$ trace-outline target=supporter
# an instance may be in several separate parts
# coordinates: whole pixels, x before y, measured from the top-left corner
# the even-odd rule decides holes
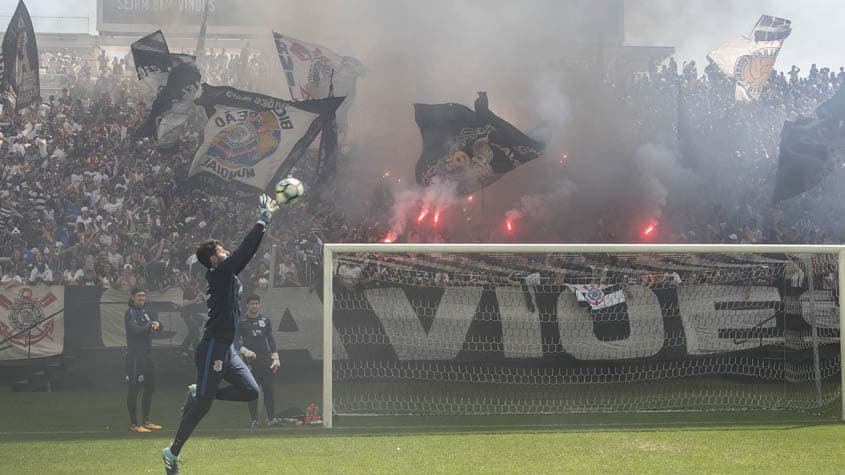
[[[137,286],[161,289],[178,285],[181,274],[190,271],[189,256],[196,243],[214,236],[229,242],[240,239],[232,230],[248,228],[246,206],[238,201],[189,190],[185,177],[198,138],[195,130],[185,135],[173,151],[159,151],[154,141],[132,138],[131,130],[139,123],[152,100],[134,77],[132,60],[100,55],[93,71],[84,59],[73,55],[46,51],[41,61],[51,72],[66,76],[63,91],[14,118],[0,129],[0,256],[11,258],[3,267],[4,280],[64,282],[69,285],[106,285],[122,288]],[[734,103],[732,87],[711,62],[701,73],[694,61],[677,63],[674,57],[662,66],[652,63],[647,75],[610,85],[619,106],[635,110],[635,120],[646,136],[675,136],[678,116],[678,84],[683,86],[693,128],[704,143],[714,144],[707,158],[715,163],[728,163],[737,176],[749,176],[746,185],[725,195],[723,203],[748,203],[750,207],[710,209],[711,204],[673,209],[670,202],[660,223],[667,241],[702,242],[779,243],[840,241],[845,228],[836,217],[808,216],[787,206],[774,211],[769,200],[782,122],[804,114],[808,116],[845,81],[845,69],[815,65],[805,78],[798,67],[770,75],[769,87],[758,101]],[[286,216],[271,225],[262,255],[268,256],[247,270],[250,284],[261,289],[269,284],[269,270],[276,272],[276,285],[313,285],[320,279],[322,242],[379,242],[389,231],[383,215],[352,221],[330,200],[309,194],[303,204],[281,210]],[[204,82],[256,90],[269,76],[269,61],[245,48],[237,56],[225,51],[209,51],[202,64]],[[356,286],[364,277],[362,268],[350,264],[338,269],[341,285]],[[461,283],[461,276],[441,273],[419,278],[440,285]],[[601,229],[595,239],[610,242],[626,239]],[[572,240],[562,231],[547,237],[554,242]],[[271,245],[277,245],[276,269],[270,268]],[[338,182],[336,194],[340,197],[350,184]],[[380,280],[399,271],[384,266]],[[655,280],[677,282],[674,276]]]

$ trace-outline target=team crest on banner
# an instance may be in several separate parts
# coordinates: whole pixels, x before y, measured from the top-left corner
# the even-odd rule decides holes
[[[540,155],[544,148],[544,144],[529,137],[512,125],[482,106],[477,112],[459,104],[450,103],[437,105],[415,104],[415,118],[423,138],[423,150],[416,166],[417,183],[426,187],[438,181],[455,183],[457,194],[468,195],[496,181],[509,172]]]
[[[51,356],[61,354],[63,347],[63,288],[50,286],[28,287],[15,286],[0,290],[0,353],[0,360],[9,360]]]
[[[327,98],[333,86],[335,96],[347,96],[353,94],[356,84],[357,78],[364,75],[366,69],[360,61],[352,57],[339,55],[330,49],[319,45],[302,41],[274,32],[273,35],[279,57],[289,88],[289,92],[292,100],[315,99]]]
[[[578,301],[586,303],[591,309],[596,310],[610,307],[621,304],[625,302],[625,296],[620,285],[582,284],[577,285],[565,284],[567,288],[573,291],[576,295]]]
[[[322,100],[293,102],[243,91],[228,87],[217,87],[204,84],[202,97],[195,102],[205,107],[208,118],[200,145],[195,154],[188,176],[194,184],[214,193],[229,196],[245,197],[268,191],[272,184],[286,174],[304,154],[308,147],[320,132],[334,123],[334,113],[344,98],[331,98]]]
[[[248,111],[243,119],[221,129],[216,136],[212,137],[207,155],[221,161],[243,166],[253,166],[273,153],[280,146],[282,139],[282,129],[278,119],[284,116],[284,112],[268,111]]]
[[[723,74],[736,81],[736,99],[741,100],[749,100],[753,98],[758,98],[768,83],[769,76],[774,68],[775,61],[784,41],[791,33],[791,20],[771,16],[762,15],[753,29],[750,37],[743,36],[730,40],[708,54],[708,59],[717,65]]]

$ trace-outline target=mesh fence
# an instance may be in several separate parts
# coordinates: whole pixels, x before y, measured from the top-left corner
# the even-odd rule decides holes
[[[336,331],[333,358],[333,402],[335,414],[558,414],[580,412],[679,410],[788,410],[819,411],[840,398],[840,373],[837,262],[836,255],[728,254],[384,254],[361,253],[335,255],[333,282],[333,323]]]

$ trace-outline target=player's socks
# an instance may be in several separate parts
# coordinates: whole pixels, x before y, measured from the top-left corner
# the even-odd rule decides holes
[[[185,403],[182,408],[182,417],[184,418],[185,416],[190,410],[193,406],[196,400],[196,392],[197,388],[196,384],[192,384],[188,386],[188,395]]]
[[[170,447],[166,447],[162,453],[162,457],[167,475],[178,475],[180,462],[179,457],[175,455],[171,452]]]

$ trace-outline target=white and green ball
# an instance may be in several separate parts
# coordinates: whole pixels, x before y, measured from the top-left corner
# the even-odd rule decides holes
[[[275,199],[277,203],[284,204],[289,204],[294,203],[302,197],[305,191],[304,185],[299,179],[289,176],[279,181],[275,188]]]

